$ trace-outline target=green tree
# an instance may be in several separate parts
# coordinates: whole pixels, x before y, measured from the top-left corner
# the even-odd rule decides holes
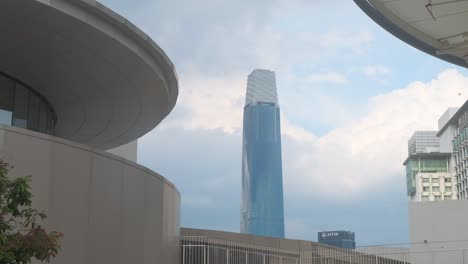
[[[31,177],[9,178],[8,173],[10,166],[6,163],[0,160],[0,264],[25,264],[30,263],[34,258],[41,261],[49,261],[58,254],[60,249],[59,241],[63,234],[56,232],[47,233],[43,227],[37,222],[46,218],[45,214],[37,210],[32,208],[32,194],[30,189]]]

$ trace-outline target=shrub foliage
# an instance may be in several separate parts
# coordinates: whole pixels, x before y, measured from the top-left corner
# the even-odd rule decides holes
[[[39,225],[39,221],[43,220],[47,217],[44,213],[32,208],[32,194],[30,189],[31,177],[9,178],[7,173],[11,167],[6,163],[0,160],[0,264],[25,264],[30,263],[34,259],[48,262],[60,252],[59,240],[63,235],[57,232],[53,232],[47,233],[43,226]]]

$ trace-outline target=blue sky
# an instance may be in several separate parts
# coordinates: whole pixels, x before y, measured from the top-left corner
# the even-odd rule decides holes
[[[373,22],[350,1],[263,0],[249,1],[194,0],[152,1],[105,0],[101,1],[140,27],[164,49],[175,64],[180,79],[180,93],[177,105],[169,117],[159,126],[140,140],[139,162],[163,175],[177,185],[182,195],[182,226],[233,231],[239,231],[242,114],[247,76],[254,68],[266,68],[276,71],[282,120],[286,234],[289,238],[316,240],[317,232],[323,230],[345,229],[355,231],[358,245],[402,243],[408,242],[407,203],[403,162],[407,151],[406,141],[415,130],[437,129],[437,119],[447,107],[459,106],[466,100],[468,81],[466,70],[438,60],[407,45],[386,32]]]

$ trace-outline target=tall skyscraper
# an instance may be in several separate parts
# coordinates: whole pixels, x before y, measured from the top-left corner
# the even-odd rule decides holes
[[[271,71],[255,69],[248,77],[245,107],[244,106],[243,129],[242,178],[241,230],[242,233],[273,237],[284,238],[284,218],[282,172],[280,113],[278,102],[275,73]]]

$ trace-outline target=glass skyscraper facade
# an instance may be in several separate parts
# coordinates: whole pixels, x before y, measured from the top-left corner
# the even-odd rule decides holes
[[[256,69],[248,77],[246,101],[244,109],[243,126],[242,180],[241,230],[242,233],[265,236],[284,238],[284,217],[282,171],[280,113],[277,97],[275,75],[272,71]]]

